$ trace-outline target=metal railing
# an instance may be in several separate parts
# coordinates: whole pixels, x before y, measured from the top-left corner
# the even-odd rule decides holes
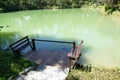
[[[66,41],[60,41],[48,40],[35,39],[32,39],[33,49],[34,50],[36,50],[36,46],[35,41],[47,42],[60,43],[66,43],[74,45],[73,46],[73,51],[75,49],[76,43],[75,41],[70,42]]]

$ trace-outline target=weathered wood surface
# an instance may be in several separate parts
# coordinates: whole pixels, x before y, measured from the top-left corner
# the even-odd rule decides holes
[[[62,51],[53,50],[39,49],[35,50],[37,51],[30,51],[24,55],[26,58],[34,62],[35,62],[40,65],[49,66],[54,66],[58,67],[62,69],[68,68],[68,60],[67,53]]]
[[[81,55],[82,46],[83,40],[82,40],[79,45],[72,49],[71,52],[70,51],[67,55],[68,57],[68,61],[69,69],[74,68],[79,59]]]

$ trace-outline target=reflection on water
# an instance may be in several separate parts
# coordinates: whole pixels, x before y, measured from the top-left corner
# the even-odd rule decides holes
[[[110,67],[119,66],[120,68],[120,58],[119,54],[120,52],[119,48],[120,44],[120,25],[119,21],[116,21],[116,19],[113,19],[108,16],[103,15],[96,11],[97,10],[81,9],[70,9],[66,10],[41,10],[17,12],[13,13],[0,14],[0,24],[3,25],[9,25],[10,27],[2,29],[1,33],[3,32],[6,33],[16,32],[20,34],[14,35],[15,39],[14,37],[15,40],[19,39],[19,38],[27,35],[32,36],[36,38],[44,38],[44,37],[41,36],[46,36],[45,38],[47,39],[66,40],[76,40],[79,44],[79,41],[83,39],[84,41],[84,47],[82,56],[80,60],[81,63],[86,64],[91,64],[95,66],[105,66]],[[9,40],[5,39],[4,43],[9,44]],[[2,40],[5,38],[1,37]],[[3,34],[0,34],[0,36],[3,35]]]

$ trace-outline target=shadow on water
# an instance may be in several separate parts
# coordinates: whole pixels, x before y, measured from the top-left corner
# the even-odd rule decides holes
[[[79,63],[84,64],[89,63],[89,61],[86,57],[85,55],[89,54],[89,52],[91,49],[91,47],[89,46],[85,46],[83,45],[82,49],[82,53],[81,57],[78,62]]]
[[[92,65],[87,63],[89,63],[89,61],[86,57],[87,54],[89,54],[89,52],[91,49],[91,47],[89,46],[83,45],[82,49],[82,53],[80,54],[82,54],[79,60],[78,59],[78,63],[77,63],[75,68],[82,71],[91,72]]]
[[[85,46],[83,42],[82,53],[84,54],[88,53],[87,52],[91,50],[91,47],[89,46]]]
[[[8,29],[9,25],[4,25],[6,26],[0,25],[0,30],[1,32],[3,28],[7,27]]]
[[[48,42],[36,41],[36,47],[42,49],[53,50],[62,51],[60,50],[67,52],[69,52],[71,49],[73,45],[72,44],[64,43]],[[35,35],[30,35],[31,39],[32,38],[43,40],[47,40],[58,41],[66,41],[71,42],[75,40],[67,39],[60,39],[53,36],[45,36],[41,35],[40,36],[38,35],[37,35],[33,36]]]
[[[22,38],[23,37],[28,36],[26,35],[21,35],[17,32],[0,32],[0,50],[7,50],[9,46],[9,45]],[[62,43],[58,43],[44,42],[38,42],[37,40],[36,45],[36,47],[43,49],[54,50],[52,49],[57,50],[59,50],[68,51],[66,52],[70,51],[70,50],[72,46],[72,44]],[[74,40],[64,39],[60,39],[56,38],[53,36],[44,36],[35,34],[33,35],[27,35],[31,38],[30,39],[36,38],[34,39],[43,39],[47,40],[62,41],[72,41]]]
[[[0,32],[0,50],[7,50],[10,44],[14,42],[19,39],[19,36],[18,32]]]

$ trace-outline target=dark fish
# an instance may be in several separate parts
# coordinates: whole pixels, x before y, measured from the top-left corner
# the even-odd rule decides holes
[[[7,24],[6,27],[9,27]]]
[[[0,28],[3,28],[3,26],[0,26]]]

